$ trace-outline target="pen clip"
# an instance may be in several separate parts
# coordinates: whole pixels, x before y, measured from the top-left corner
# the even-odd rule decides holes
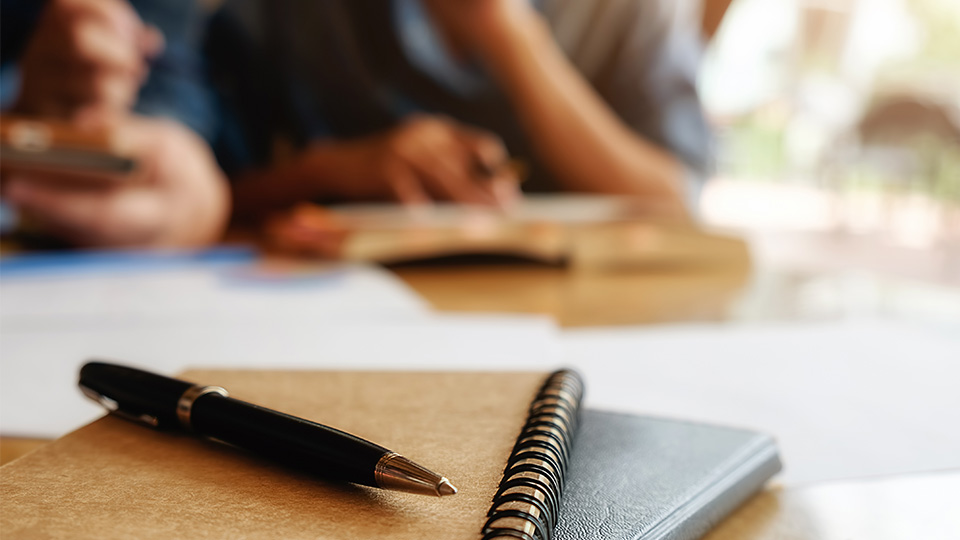
[[[79,387],[84,395],[103,406],[109,413],[125,419],[131,421],[143,424],[149,427],[157,428],[160,422],[156,416],[145,414],[136,414],[124,411],[119,406],[118,402],[80,383]]]

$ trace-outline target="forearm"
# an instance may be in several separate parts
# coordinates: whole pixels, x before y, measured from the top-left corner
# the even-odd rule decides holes
[[[233,220],[243,222],[256,219],[292,204],[299,200],[308,200],[317,196],[303,167],[298,161],[284,166],[247,172],[234,179],[232,192]]]
[[[481,54],[509,96],[536,149],[552,172],[565,188],[573,190],[644,196],[682,212],[684,207],[683,167],[673,155],[637,135],[615,115],[565,57],[538,16],[532,14],[527,18],[514,19],[510,24],[500,24],[497,36],[487,40]]]
[[[502,164],[506,151],[495,137],[460,125],[449,119],[436,116],[420,115],[409,118],[390,130],[347,141],[322,141],[314,143],[290,164],[267,170],[249,173],[235,180],[234,201],[237,220],[256,218],[300,201],[320,198],[344,201],[396,200],[404,204],[419,205],[435,200],[445,200],[473,204],[508,204],[518,195],[514,176],[502,171],[478,175],[478,164]]]
[[[282,210],[299,202],[324,198],[341,198],[342,186],[337,180],[355,166],[356,158],[360,149],[357,144],[349,142],[340,143],[323,141],[314,143],[292,161],[282,165],[247,172],[234,179],[233,197],[234,219],[240,221],[257,219],[275,211]]]

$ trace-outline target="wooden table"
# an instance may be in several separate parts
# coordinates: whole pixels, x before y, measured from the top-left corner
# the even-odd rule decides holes
[[[397,268],[394,272],[440,311],[532,313],[550,316],[565,326],[577,326],[730,320],[743,316],[743,299],[756,292],[757,273],[747,264],[728,263],[684,268],[651,268],[610,272],[575,272],[555,267],[518,264],[470,266],[432,266]],[[940,473],[840,482],[786,489],[772,485],[716,527],[706,538],[710,540],[847,539],[957,538],[960,533],[960,519],[955,507],[960,498],[960,472],[948,471]],[[0,462],[5,463],[46,442],[8,438],[0,440]]]
[[[399,268],[395,270],[398,276],[440,311],[520,313],[547,315],[564,327],[643,324],[690,321],[718,321],[730,318],[730,308],[742,294],[751,277],[750,268],[745,264],[680,269],[672,268],[654,268],[605,272],[597,271],[574,272],[562,268],[522,264],[488,266]]]
[[[828,483],[786,490],[772,487],[759,494],[713,529],[703,540],[851,540],[956,539],[960,534],[960,515],[957,511],[957,503],[960,499],[960,471]]]

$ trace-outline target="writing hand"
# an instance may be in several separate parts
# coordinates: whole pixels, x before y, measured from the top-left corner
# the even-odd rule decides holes
[[[507,153],[501,141],[493,135],[439,116],[415,116],[387,133],[357,141],[320,147],[313,159],[330,161],[321,168],[331,172],[322,180],[330,185],[330,191],[346,199],[365,199],[392,198],[408,204],[420,204],[435,200],[448,200],[461,203],[505,205],[519,197],[518,180],[507,166]]]

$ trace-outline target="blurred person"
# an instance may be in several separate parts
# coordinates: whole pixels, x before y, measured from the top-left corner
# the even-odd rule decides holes
[[[689,1],[585,0],[349,0],[306,3],[238,0],[226,2],[209,37],[214,80],[239,130],[230,160],[242,171],[235,185],[235,204],[241,213],[284,207],[297,200],[318,198],[340,200],[395,198],[412,204],[441,198],[470,203],[505,204],[518,195],[508,169],[500,166],[509,154],[529,162],[533,175],[523,188],[529,191],[561,190],[636,195],[683,214],[709,167],[709,136],[694,85],[700,49],[700,29]]]
[[[175,31],[178,20],[189,21],[192,2],[169,2],[165,13],[154,13],[174,39],[169,47],[159,29],[144,23],[132,6],[123,0],[54,0],[43,2],[3,0],[3,102],[13,113],[39,119],[57,119],[79,133],[101,134],[106,131],[118,144],[117,151],[139,163],[130,178],[118,179],[110,175],[56,171],[17,170],[0,163],[2,196],[31,227],[78,245],[108,247],[190,247],[208,244],[219,238],[229,214],[229,194],[226,181],[204,139],[181,122],[165,117],[164,110],[174,108],[169,92],[158,92],[164,97],[155,99],[144,85],[151,77],[151,62],[177,53],[185,36]],[[153,87],[171,86],[171,81],[151,80]],[[154,118],[132,112],[135,105],[141,112]]]
[[[259,215],[305,199],[334,201],[388,199],[417,204],[434,199],[505,205],[519,195],[510,169],[502,165],[509,154],[527,160],[533,173],[526,191],[566,190],[639,195],[681,214],[708,168],[708,134],[694,86],[699,50],[699,31],[687,2],[623,0],[462,0],[370,0],[311,2],[226,0],[211,20],[198,2],[131,0],[141,18],[160,27],[163,37],[127,22],[115,29],[137,61],[116,70],[117,58],[107,58],[94,74],[110,74],[109,82],[94,82],[77,94],[94,98],[34,99],[19,104],[28,110],[70,116],[82,122],[93,114],[128,122],[120,112],[131,105],[130,87],[139,88],[133,109],[137,114],[171,117],[208,141],[233,182],[234,206],[241,215]],[[160,191],[221,184],[214,167],[198,167],[204,173],[194,180],[177,183],[155,182]],[[211,204],[214,216],[226,205],[201,196],[194,204]],[[184,159],[206,155],[206,149],[191,143]],[[34,70],[24,67],[22,88],[38,88],[29,80]],[[42,16],[32,43],[38,41],[49,18]],[[92,2],[59,0],[48,8]],[[123,2],[103,0],[116,11]],[[28,50],[22,62],[39,57]]]

